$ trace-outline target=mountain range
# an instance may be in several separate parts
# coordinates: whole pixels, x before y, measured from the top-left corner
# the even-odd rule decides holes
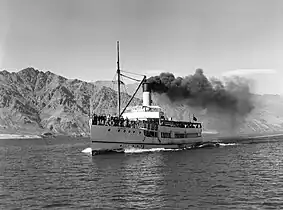
[[[0,71],[0,133],[13,134],[41,134],[45,132],[67,135],[78,135],[89,136],[89,130],[88,122],[90,113],[103,114],[112,114],[116,113],[117,101],[117,93],[115,89],[115,84],[111,81],[99,81],[90,83],[76,79],[69,79],[53,73],[49,71],[45,72],[30,67],[17,72]],[[246,118],[236,119],[233,117],[225,116],[221,113],[208,113],[204,110],[192,109],[182,104],[174,104],[160,100],[158,94],[153,97],[154,103],[160,105],[164,110],[168,117],[172,117],[178,120],[188,119],[192,112],[202,121],[206,130],[216,130],[220,132],[252,133],[273,132],[283,131],[283,98],[278,95],[255,95],[254,93],[253,98],[255,108]],[[122,107],[126,105],[138,84],[130,84],[122,88]],[[142,93],[140,89],[130,105],[137,105],[142,103],[141,97]]]
[[[90,112],[94,112],[97,114],[115,114],[117,105],[117,96],[116,91],[108,87],[85,82],[75,79],[68,79],[48,71],[44,72],[31,68],[27,68],[17,72],[0,71],[0,133],[31,134],[40,134],[44,132],[49,132],[67,135],[88,135],[89,131],[88,123]],[[122,106],[125,106],[131,96],[122,92]],[[141,99],[133,99],[132,104],[136,105],[141,103]]]

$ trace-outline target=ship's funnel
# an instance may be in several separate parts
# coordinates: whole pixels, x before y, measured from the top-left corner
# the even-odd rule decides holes
[[[151,93],[150,84],[146,82],[144,83],[143,84],[143,106],[151,106]]]

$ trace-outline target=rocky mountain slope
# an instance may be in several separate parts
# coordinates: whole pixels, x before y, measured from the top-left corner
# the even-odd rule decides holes
[[[45,131],[63,134],[79,134],[86,135],[89,133],[88,122],[90,111],[100,114],[115,114],[117,105],[117,96],[115,91],[108,87],[100,86],[75,79],[71,80],[55,74],[48,71],[44,73],[33,68],[27,68],[15,73],[10,73],[6,71],[0,71],[0,133],[33,133],[39,134]],[[130,98],[129,94],[122,93],[122,105],[123,107]],[[142,103],[140,99],[134,99],[132,102],[133,105]]]
[[[88,122],[90,111],[101,114],[112,114],[116,113],[117,97],[115,90],[115,84],[108,81],[100,81],[93,83],[89,83],[75,79],[71,80],[55,74],[49,71],[45,72],[39,71],[32,68],[27,68],[17,72],[0,71],[0,133],[39,134],[46,132],[50,132],[68,135],[88,135],[89,131]],[[161,101],[155,96],[155,103],[160,105],[164,109],[168,116],[180,120],[188,119],[194,113],[204,124],[205,129],[229,133],[245,133],[260,132],[283,131],[283,98],[279,96],[269,95],[254,95],[253,97],[255,108],[246,118],[238,118],[235,116],[228,116],[221,113],[206,113],[205,110],[193,110],[183,105],[170,104],[169,102]],[[124,106],[131,96],[126,93],[132,94],[137,86],[137,84],[131,84],[123,88],[122,86],[122,105]],[[141,91],[139,91],[136,98],[132,101],[131,105],[141,104]]]

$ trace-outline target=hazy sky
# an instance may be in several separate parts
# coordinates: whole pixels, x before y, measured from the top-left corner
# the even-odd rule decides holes
[[[283,0],[277,0],[146,0],[98,0],[0,0],[0,70],[18,71],[29,66],[45,71],[49,70],[69,78],[77,78],[88,81],[112,79],[115,74],[116,66],[116,41],[120,39],[121,49],[121,68],[128,71],[153,75],[162,71],[172,72],[182,76],[194,73],[196,68],[203,68],[206,75],[219,77],[229,71],[236,71],[254,78],[258,81],[256,91],[262,93],[283,93],[283,29]],[[246,74],[252,68],[252,73]]]

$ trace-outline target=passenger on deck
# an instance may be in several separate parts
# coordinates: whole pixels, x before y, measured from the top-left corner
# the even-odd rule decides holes
[[[112,117],[111,116],[110,125],[112,126],[116,125],[115,124],[114,118]]]
[[[106,125],[106,115],[103,115],[102,118],[102,124],[105,125]]]
[[[131,123],[130,127],[132,128],[135,128],[135,122],[133,121],[131,121],[130,125]]]
[[[110,119],[111,117],[109,113],[106,117],[106,125],[110,125]]]
[[[97,125],[97,115],[94,113],[93,112],[92,123],[93,125]]]
[[[120,127],[124,126],[124,118],[122,116],[119,120],[119,125]]]
[[[125,127],[129,127],[129,120],[127,116],[124,123],[125,125]]]
[[[136,128],[138,128],[140,123],[139,122],[138,118],[136,118],[135,127]]]

